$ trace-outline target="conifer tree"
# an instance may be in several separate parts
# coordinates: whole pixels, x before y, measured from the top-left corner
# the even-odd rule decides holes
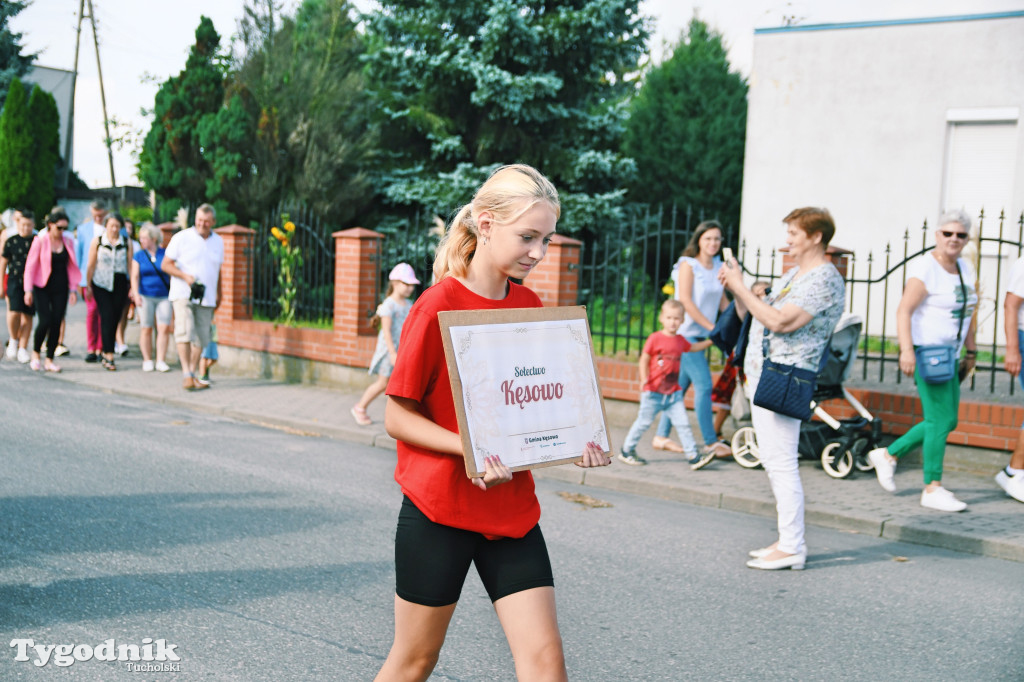
[[[3,109],[0,113],[0,210],[9,207],[24,207],[29,200],[33,180],[32,175],[33,132],[29,114],[28,101],[25,88],[20,79],[16,77],[11,81]],[[50,184],[53,179],[51,172]]]
[[[39,216],[44,216],[54,206],[56,173],[60,159],[59,145],[60,141],[59,127],[60,121],[58,110],[54,96],[40,87],[34,87],[28,101],[28,113],[32,128],[33,150],[30,158],[31,166],[31,184],[25,204]]]
[[[747,85],[741,76],[731,71],[721,36],[694,16],[668,60],[649,70],[640,91],[631,104],[623,150],[637,162],[637,177],[631,188],[631,198],[642,203],[672,202],[703,209],[706,217],[719,219],[724,225],[738,226],[744,156]]]

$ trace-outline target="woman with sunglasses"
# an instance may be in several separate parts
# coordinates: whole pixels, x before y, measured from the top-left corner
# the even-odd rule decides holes
[[[34,237],[25,265],[24,284],[24,302],[26,306],[34,306],[39,319],[34,336],[32,357],[30,364],[32,370],[40,370],[40,355],[42,344],[46,340],[47,350],[45,370],[49,372],[60,372],[61,368],[53,362],[59,342],[60,329],[68,303],[74,305],[76,301],[76,290],[81,274],[74,257],[75,246],[70,236],[66,234],[69,220],[65,210],[59,206],[53,208],[45,219],[47,229]]]
[[[978,303],[974,268],[961,254],[969,239],[971,219],[963,210],[954,210],[941,215],[934,249],[908,265],[905,289],[897,311],[900,370],[908,376],[914,376],[922,407],[923,419],[888,447],[872,450],[868,455],[882,488],[892,493],[896,489],[894,476],[897,460],[918,445],[922,447],[924,485],[920,504],[925,508],[950,512],[963,511],[968,506],[941,485],[943,462],[947,437],[957,426],[960,395],[960,379],[957,373],[943,383],[930,383],[924,380],[916,366],[915,346],[946,345],[954,347],[954,358],[960,358],[962,348],[966,348],[965,364],[968,370],[973,369],[976,357],[976,324],[974,313]]]

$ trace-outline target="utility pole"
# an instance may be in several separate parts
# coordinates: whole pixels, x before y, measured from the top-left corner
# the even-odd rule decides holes
[[[62,171],[60,184],[63,189],[68,189],[69,176],[72,165],[74,118],[74,111],[80,40],[85,0],[80,0],[79,4],[74,63],[72,75],[72,90],[66,129],[64,156],[64,166]]]
[[[108,152],[108,159],[112,189],[116,187],[112,150],[112,141],[110,135],[109,124],[105,96],[98,43],[98,37],[92,0],[88,0],[90,22],[92,26],[97,63],[98,76],[99,80],[104,127],[106,136],[105,140]]]

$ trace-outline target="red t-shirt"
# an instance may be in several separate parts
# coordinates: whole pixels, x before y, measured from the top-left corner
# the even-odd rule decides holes
[[[398,440],[395,478],[403,492],[432,522],[481,533],[489,537],[522,537],[537,524],[541,513],[530,471],[515,472],[511,481],[483,491],[475,486],[467,476],[463,457],[438,452]],[[510,282],[507,296],[502,300],[491,300],[473,293],[454,277],[447,277],[419,295],[404,324],[397,361],[386,391],[388,395],[418,401],[421,414],[435,423],[455,433],[459,432],[437,313],[443,311],[543,307],[538,296],[526,287]]]
[[[659,331],[649,335],[642,352],[650,356],[647,381],[643,387],[644,391],[666,394],[670,394],[681,389],[678,382],[681,354],[689,351],[691,345],[683,336],[677,335],[671,336]]]

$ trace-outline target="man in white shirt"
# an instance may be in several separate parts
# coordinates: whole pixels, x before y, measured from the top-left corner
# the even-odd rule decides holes
[[[76,230],[76,259],[82,274],[79,287],[81,295],[86,304],[86,327],[87,353],[84,359],[88,363],[98,362],[102,348],[102,341],[100,331],[100,319],[97,305],[92,295],[91,284],[87,280],[87,268],[89,249],[94,239],[104,233],[106,220],[108,213],[106,204],[103,200],[97,199],[90,203],[91,220],[81,223]]]
[[[1024,256],[1015,262],[1011,269],[1008,287],[1004,303],[1004,313],[1006,341],[1005,368],[1011,375],[1019,377],[1024,388],[1024,375],[1021,375],[1021,348],[1024,341]],[[1024,424],[1008,465],[996,475],[995,479],[1008,495],[1019,501],[1024,502]]]
[[[221,301],[220,268],[224,258],[224,247],[222,238],[212,231],[216,221],[215,209],[210,204],[203,204],[196,210],[195,225],[174,235],[167,247],[161,269],[171,276],[169,299],[174,311],[174,334],[183,374],[183,388],[190,391],[209,388],[209,382],[195,375],[202,350],[211,342],[213,314]]]

